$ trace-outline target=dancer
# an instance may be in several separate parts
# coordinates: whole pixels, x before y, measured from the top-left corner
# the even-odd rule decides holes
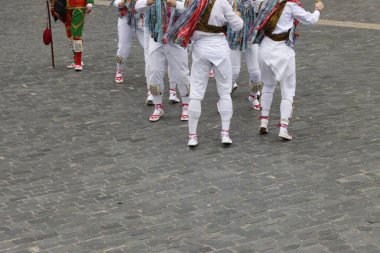
[[[187,50],[171,42],[166,43],[163,39],[163,36],[166,31],[175,21],[178,17],[178,14],[184,10],[184,3],[179,2],[172,7],[162,0],[138,0],[135,7],[139,11],[146,11],[147,18],[146,20],[151,36],[148,47],[147,62],[148,87],[150,92],[153,97],[154,111],[148,119],[153,122],[158,121],[164,113],[162,101],[162,94],[164,90],[164,85],[163,80],[168,64],[171,69],[174,79],[177,83],[182,102],[181,106],[182,110],[180,120],[184,121],[188,121],[189,82],[188,57]]]
[[[168,67],[168,71],[169,87],[170,85],[169,92],[169,102],[174,103],[178,103],[181,101],[180,100],[177,96],[177,83],[175,79],[175,75],[171,69],[172,69],[169,64]],[[145,26],[144,27],[144,52],[145,62],[147,62],[147,60],[149,49],[149,43],[151,35],[149,31],[149,27]],[[149,90],[149,85],[147,85],[148,87],[146,103],[148,105],[154,105],[153,101],[153,97],[150,91]],[[145,71],[147,71],[147,67],[145,64]],[[148,76],[146,72],[146,77]],[[147,23],[146,21],[145,24]]]
[[[325,5],[320,1],[315,4],[315,11],[312,13],[306,11],[302,6],[298,0],[266,0],[263,4],[257,20],[256,31],[252,42],[260,44],[258,60],[264,85],[261,100],[262,104],[261,121],[259,131],[262,135],[268,133],[268,125],[269,113],[273,98],[273,93],[278,81],[280,84],[282,98],[280,108],[281,115],[279,137],[291,141],[292,137],[288,132],[289,121],[292,115],[293,105],[293,97],[295,96],[296,80],[295,58],[294,45],[297,36],[295,32],[296,27],[299,22],[308,25],[315,25],[319,19],[320,13]]]
[[[197,127],[201,112],[201,102],[204,97],[208,82],[210,69],[214,68],[217,90],[220,98],[217,104],[218,110],[220,114],[222,127],[221,132],[221,140],[223,144],[232,144],[232,140],[229,136],[230,123],[233,112],[231,96],[232,78],[230,56],[230,51],[225,35],[226,29],[226,25],[229,24],[232,30],[237,31],[243,28],[243,20],[233,10],[228,1],[222,0],[201,0],[190,3],[190,4],[174,26],[167,34],[167,38],[186,47],[190,39],[192,40],[192,64],[190,80],[191,90],[190,94],[189,117],[189,134],[188,147],[194,147],[198,145],[197,131]]]
[[[243,30],[236,32],[229,28],[228,30],[227,37],[231,51],[232,77],[232,81],[233,85],[232,92],[238,88],[236,81],[239,75],[241,66],[241,52],[245,53],[246,62],[250,78],[249,86],[250,94],[248,98],[253,110],[261,110],[261,106],[259,100],[259,95],[261,87],[261,75],[257,60],[258,52],[258,45],[256,44],[252,45],[248,39],[248,33],[253,27],[258,10],[260,2],[259,0],[254,1],[248,0],[230,0],[230,4],[234,9],[239,11],[244,22]]]
[[[94,0],[68,0],[64,1],[58,0],[50,0],[51,6],[51,11],[52,15],[56,20],[60,19],[65,25],[69,48],[73,50],[74,56],[74,62],[66,66],[69,69],[75,69],[75,71],[82,71],[83,69],[82,55],[83,49],[83,37],[82,39],[84,25],[85,15],[91,12],[93,6]]]
[[[118,8],[118,47],[115,59],[117,66],[116,65],[115,83],[123,83],[124,81],[123,74],[124,66],[129,55],[132,44],[132,39],[135,34],[141,46],[144,47],[144,36],[143,23],[144,15],[135,11],[135,0],[128,1],[122,0],[114,0],[113,5]]]

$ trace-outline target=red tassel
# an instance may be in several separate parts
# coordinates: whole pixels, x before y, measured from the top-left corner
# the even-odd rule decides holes
[[[52,41],[52,33],[50,29],[48,28],[46,28],[43,33],[43,41],[45,45],[49,45]]]

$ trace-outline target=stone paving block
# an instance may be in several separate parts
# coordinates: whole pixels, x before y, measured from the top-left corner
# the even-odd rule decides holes
[[[216,253],[233,253],[233,251],[229,249],[221,249],[223,250],[218,250],[214,252]]]
[[[254,250],[254,245],[249,243],[247,244],[240,244],[237,246],[233,247],[234,250],[239,253],[248,253],[259,252]]]
[[[119,249],[121,248],[117,249],[110,249],[105,252],[109,253],[126,253],[126,250],[124,249]]]

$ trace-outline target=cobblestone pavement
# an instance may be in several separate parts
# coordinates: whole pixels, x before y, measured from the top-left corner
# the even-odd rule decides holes
[[[166,104],[166,116],[156,124],[147,121],[152,109],[144,104],[146,90],[143,74],[144,65],[141,48],[135,43],[128,63],[126,85],[116,85],[113,80],[115,68],[113,60],[116,50],[116,12],[108,6],[97,6],[93,14],[87,17],[85,32],[84,72],[78,73],[64,69],[71,53],[66,46],[62,24],[53,24],[56,54],[56,70],[50,67],[49,48],[43,46],[41,37],[45,22],[45,1],[18,1],[3,1],[0,19],[0,76],[0,252],[114,252],[159,252],[166,253],[189,252],[241,253],[245,252],[380,253],[380,119],[379,31],[322,26],[306,30],[303,26],[297,49],[297,74],[298,84],[294,115],[290,129],[296,138],[290,142],[282,142],[277,136],[276,124],[279,116],[279,93],[277,89],[271,117],[270,132],[266,137],[258,135],[258,114],[250,110],[247,100],[246,67],[239,78],[240,87],[233,96],[235,110],[231,132],[234,143],[230,148],[222,148],[219,138],[220,121],[216,108],[215,80],[210,80],[199,128],[200,144],[194,151],[186,147],[187,125],[179,121],[179,105]],[[380,24],[377,0],[362,0],[359,8],[353,0],[341,1],[327,1],[323,18]],[[304,2],[307,7],[313,8],[312,0]]]

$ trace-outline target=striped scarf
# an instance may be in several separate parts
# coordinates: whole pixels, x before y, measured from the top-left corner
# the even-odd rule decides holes
[[[146,23],[145,23],[148,28],[152,38],[153,38],[155,42],[163,43],[164,41],[163,39],[168,27],[170,18],[172,15],[171,16],[171,11],[172,11],[170,7],[168,7],[165,0],[156,0],[154,4],[148,10],[146,14]]]
[[[138,22],[139,18],[144,19],[144,14],[137,13],[135,9],[136,1],[138,0],[128,0],[124,1],[125,6],[123,8],[119,8],[118,11],[118,15],[121,19],[122,18],[126,15],[127,23],[129,25],[136,31],[138,27]],[[114,4],[115,0],[112,0],[110,4],[111,7]]]
[[[263,3],[254,24],[254,26],[250,29],[248,37],[252,44],[260,44],[264,37],[265,33],[265,26],[272,17],[275,12],[283,2],[293,2],[297,4],[302,7],[302,6],[299,0],[268,0]],[[299,21],[295,19],[294,24],[290,31],[289,39],[286,42],[287,45],[294,47],[298,35],[295,31]]]
[[[233,31],[228,24],[227,31],[227,38],[229,45],[232,50],[236,50],[245,51],[245,50],[249,44],[248,35],[249,31],[253,27],[255,19],[255,12],[254,7],[251,0],[230,0],[231,7],[232,6],[237,3],[237,9],[240,13],[244,23],[243,29],[239,31]]]
[[[187,47],[194,32],[195,32],[197,24],[198,24],[208,4],[208,0],[193,0],[187,7],[185,11],[182,13],[178,19],[168,31],[165,35],[165,41],[171,41],[182,46],[183,47]]]
[[[125,2],[125,5],[128,11],[127,12],[127,17],[126,17],[128,21],[127,20],[128,25],[129,25],[136,31],[138,23],[138,19],[141,18],[141,14],[137,13],[135,9],[136,1],[137,0],[130,0]]]

